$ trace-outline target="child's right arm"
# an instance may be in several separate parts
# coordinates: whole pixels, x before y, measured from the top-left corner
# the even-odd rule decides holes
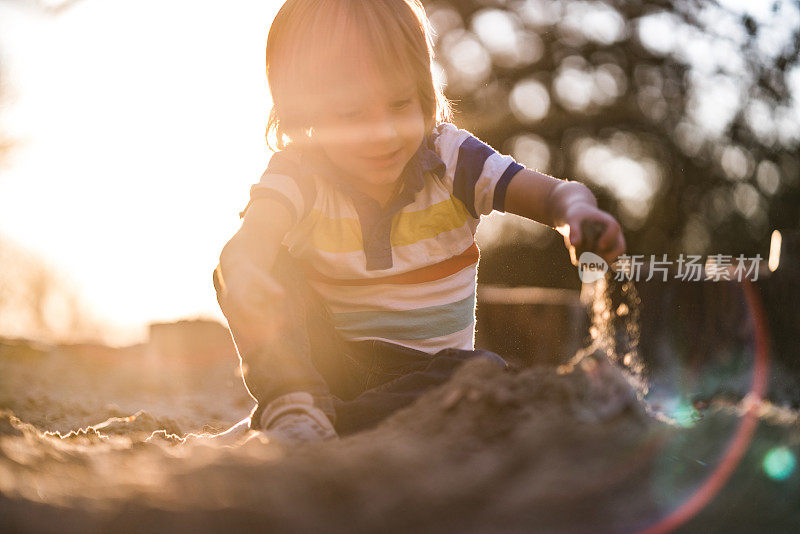
[[[251,203],[246,212],[241,228],[224,247],[221,253],[217,274],[220,281],[220,304],[231,328],[240,334],[237,341],[240,345],[244,342],[259,346],[270,342],[281,329],[283,289],[270,273],[282,240],[290,228],[292,216],[288,209],[278,201],[268,198],[261,198]],[[245,351],[250,348],[239,346],[240,350]]]

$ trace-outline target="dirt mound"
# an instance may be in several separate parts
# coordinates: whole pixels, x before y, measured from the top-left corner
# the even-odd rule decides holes
[[[219,447],[199,439],[183,446],[142,437],[160,425],[185,432],[197,430],[179,418],[171,421],[147,414],[109,420],[63,439],[22,422],[6,411],[0,418],[0,510],[7,531],[52,532],[119,531],[123,532],[253,530],[291,532],[454,531],[477,532],[637,532],[685,506],[725,461],[726,453],[743,417],[735,407],[711,407],[691,429],[670,425],[649,414],[625,376],[603,360],[586,360],[569,372],[535,368],[508,374],[477,360],[464,366],[449,384],[429,393],[373,430],[331,443],[311,445],[290,451],[252,441],[239,448]],[[800,432],[795,422],[760,426],[731,483],[685,527],[694,529],[714,524],[771,526],[779,532],[800,520],[795,504],[800,496],[800,479],[796,471],[779,484],[762,474],[762,456],[777,444],[793,443],[791,451],[797,455]],[[735,483],[740,476],[749,483]]]

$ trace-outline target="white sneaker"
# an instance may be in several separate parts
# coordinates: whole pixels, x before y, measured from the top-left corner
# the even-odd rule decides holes
[[[324,412],[314,405],[313,398],[308,392],[296,392],[281,396],[268,404],[261,417],[261,432],[267,440],[293,446],[300,443],[322,441],[339,438],[330,420]]]
[[[250,417],[243,419],[225,431],[219,434],[189,434],[179,441],[183,443],[200,443],[223,447],[238,447],[254,439],[267,443],[279,443],[283,445],[295,445],[301,443],[321,441],[339,438],[331,422],[325,413],[314,405],[313,398],[308,392],[296,392],[282,396],[269,403],[263,412],[260,421],[262,430],[250,430]]]

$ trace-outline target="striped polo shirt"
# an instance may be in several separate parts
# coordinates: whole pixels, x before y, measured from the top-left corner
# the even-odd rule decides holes
[[[465,130],[443,122],[428,136],[402,172],[398,192],[385,207],[349,185],[323,155],[291,148],[274,154],[261,180],[251,188],[250,203],[259,198],[271,198],[283,204],[292,215],[292,224],[282,243],[305,270],[307,280],[328,307],[339,334],[352,341],[372,339],[383,340],[430,353],[447,348],[472,349],[474,345],[477,263],[480,256],[474,236],[481,215],[504,210],[505,192],[512,177],[523,168],[509,156],[502,155]]]

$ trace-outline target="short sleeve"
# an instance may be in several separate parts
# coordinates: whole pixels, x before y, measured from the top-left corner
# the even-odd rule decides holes
[[[436,151],[445,164],[446,170],[445,178],[452,187],[453,196],[460,200],[475,219],[490,213],[494,210],[505,211],[505,199],[507,187],[514,175],[524,168],[510,156],[501,154],[466,130],[460,129],[449,123],[443,123],[436,127],[434,134],[434,143]]]
[[[268,198],[279,202],[288,210],[292,217],[292,224],[295,225],[310,211],[314,201],[314,188],[308,176],[303,173],[299,156],[288,151],[274,153],[260,181],[251,187],[250,194],[250,199],[246,207],[240,214],[240,219],[244,217],[250,206],[258,199]]]

